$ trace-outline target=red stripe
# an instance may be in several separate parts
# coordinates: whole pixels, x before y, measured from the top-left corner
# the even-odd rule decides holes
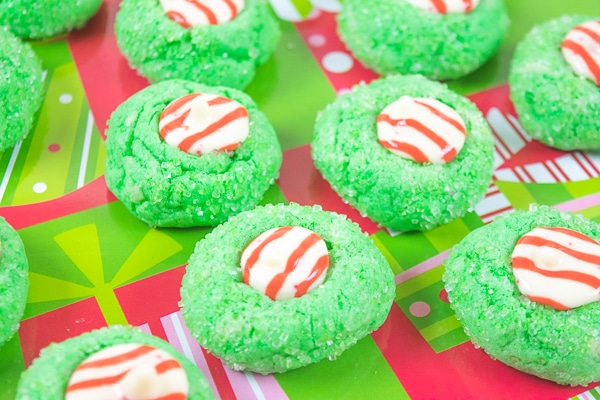
[[[594,172],[590,170],[589,166],[588,166],[580,159],[581,153],[579,152],[574,152],[573,154],[573,158],[583,171],[587,174],[589,178],[594,178],[595,176]]]
[[[198,97],[203,94],[198,93],[194,93],[183,96],[177,99],[172,102],[165,108],[161,114],[160,119],[161,121],[167,118]],[[182,126],[185,119],[190,114],[191,108],[183,113],[180,117],[175,119],[164,126],[160,130],[160,134],[163,139],[172,131]]]
[[[67,393],[79,390],[109,385],[112,385],[118,382],[126,375],[131,371],[126,371],[114,376],[87,380],[72,384],[67,387]]]
[[[480,217],[482,220],[502,213],[506,211],[512,210],[512,206],[506,206],[506,207],[496,210],[490,212],[482,215]]]
[[[162,138],[164,139],[169,133],[178,128],[184,125],[184,121],[188,116],[192,109],[188,109],[179,117],[173,120],[164,126],[163,127],[159,132]]]
[[[574,230],[566,228],[558,227],[547,227],[549,228],[544,228],[542,229],[547,230],[554,231],[569,235],[583,241],[586,241],[595,244],[599,244],[598,242],[591,238],[586,235]]]
[[[208,106],[224,104],[228,103],[232,101],[231,99],[219,96],[212,99],[207,102]]]
[[[185,16],[180,13],[176,11],[167,11],[167,16],[172,20],[180,25],[185,28],[190,28],[193,26],[186,20]]]
[[[141,345],[136,348],[125,353],[110,357],[97,360],[91,361],[86,362],[79,365],[76,370],[91,368],[97,368],[110,366],[129,361],[136,358],[151,352],[155,350],[154,348],[146,345]]]
[[[458,130],[464,135],[466,135],[466,130],[464,126],[458,121],[445,114],[440,110],[428,104],[415,99],[414,102],[426,108],[431,112],[438,117],[454,126]]]
[[[532,296],[528,295],[527,297],[532,301],[537,302],[535,303],[545,304],[559,310],[569,310],[567,309],[571,308],[566,306],[561,303],[549,298],[540,296]]]
[[[227,145],[226,145],[218,149],[218,151],[223,152],[233,151],[239,147],[239,143],[235,143]]]
[[[186,0],[192,4],[202,12],[204,13],[209,23],[209,24],[214,25],[218,24],[218,21],[216,16],[210,8],[202,4],[198,1],[194,0]]]
[[[248,258],[245,265],[243,269],[243,279],[244,283],[249,284],[250,270],[255,265],[259,258],[261,253],[265,246],[284,235],[294,227],[292,226],[278,228],[271,233],[260,245],[255,248]],[[257,239],[255,239],[247,246],[249,246]]]
[[[580,25],[580,26],[575,27],[573,30],[579,31],[584,33],[588,36],[599,45],[600,45],[600,34],[589,28]],[[595,23],[600,25],[600,21],[595,22]]]
[[[174,359],[168,359],[170,360],[166,360],[162,361],[156,365],[155,364],[155,369],[157,374],[161,374],[167,371],[174,369],[182,369],[181,365]]]
[[[546,238],[528,235],[524,235],[517,243],[517,245],[522,244],[527,245],[531,245],[541,247],[548,247],[556,249],[568,255],[576,258],[579,260],[590,263],[600,265],[600,256],[581,252],[567,247],[560,243],[552,241]]]
[[[219,120],[205,128],[204,130],[196,133],[186,138],[179,144],[179,148],[185,151],[187,151],[199,140],[209,135],[222,128],[228,124],[238,119],[248,117],[248,113],[246,109],[242,107],[239,107],[234,110],[228,114],[224,116]]]
[[[393,140],[385,141],[379,140],[380,144],[389,149],[397,150],[407,154],[414,160],[420,163],[424,163],[429,161],[429,158],[416,146],[406,143],[399,142]]]
[[[564,40],[562,43],[562,47],[570,50],[581,57],[594,77],[595,84],[600,84],[600,65],[598,65],[588,51],[584,47],[577,43],[571,40]]]
[[[571,181],[566,173],[555,160],[549,160],[547,163],[552,165],[562,174],[564,181]]]
[[[295,297],[300,297],[306,294],[311,285],[325,272],[329,265],[329,254],[324,254],[326,255],[321,256],[313,268],[310,274],[306,280],[300,284],[296,285],[296,292]]]
[[[440,149],[444,149],[449,144],[435,132],[430,129],[420,122],[414,119],[410,118],[403,118],[396,120],[389,117],[390,115],[382,114],[378,117],[377,122],[384,122],[388,123],[393,126],[406,126],[414,129],[425,136],[436,144]]]
[[[549,278],[556,278],[569,280],[589,286],[595,289],[600,287],[600,278],[580,272],[574,271],[560,270],[552,271],[538,268],[533,261],[525,257],[512,257],[512,263],[513,269],[519,269],[528,270],[539,274]]]
[[[437,11],[437,12],[442,13],[447,13],[447,8],[445,3],[444,0],[431,0],[431,2]]]
[[[465,12],[467,13],[471,12],[473,8],[473,4],[472,0],[463,0],[463,1],[465,4]]]
[[[235,18],[238,12],[236,5],[234,4],[232,0],[224,0],[225,3],[229,8],[231,12],[231,19]]]
[[[274,276],[265,289],[265,294],[269,297],[274,300],[288,276],[296,267],[300,259],[314,244],[318,243],[322,239],[315,233],[311,233],[310,235],[303,239],[301,243],[296,247],[288,258],[286,264],[284,271]]]
[[[596,167],[594,163],[589,157],[586,153],[581,153],[582,157],[588,162],[591,168],[599,175],[600,175],[600,170]]]
[[[547,161],[542,164],[546,167],[547,170],[552,176],[555,180],[555,182],[559,182],[563,180],[566,180],[566,178],[562,177],[564,179],[560,179],[562,178],[556,174],[552,168],[550,168],[550,163],[551,162]]]
[[[164,396],[154,398],[154,400],[185,400],[188,398],[186,393],[172,393]]]

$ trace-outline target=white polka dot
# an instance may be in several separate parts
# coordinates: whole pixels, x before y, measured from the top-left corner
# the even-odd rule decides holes
[[[337,90],[337,95],[340,95],[350,92],[350,89],[348,88],[341,88]]]
[[[39,194],[40,193],[44,193],[47,189],[47,185],[43,182],[38,182],[34,184],[32,189],[33,189],[34,192]]]
[[[320,34],[313,34],[308,37],[308,42],[310,46],[315,47],[320,47],[326,44],[326,37]]]
[[[409,311],[413,316],[418,317],[420,318],[425,317],[430,314],[431,311],[431,307],[425,302],[422,301],[418,301],[413,303],[409,306]]]
[[[353,66],[353,59],[346,53],[337,51],[333,51],[325,55],[322,60],[322,64],[325,69],[330,72],[335,73],[344,73],[349,71]]]
[[[71,102],[73,100],[73,96],[72,95],[68,93],[65,93],[59,96],[59,102],[63,104],[67,104]]]

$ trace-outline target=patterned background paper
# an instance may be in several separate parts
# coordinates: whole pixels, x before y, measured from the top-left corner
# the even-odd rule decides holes
[[[471,231],[493,220],[496,215],[515,209],[525,209],[534,202],[574,211],[600,222],[600,154],[556,151],[531,140],[521,127],[508,97],[507,71],[514,46],[533,25],[565,13],[600,14],[597,0],[531,2],[507,0],[512,20],[511,29],[498,54],[472,75],[448,83],[452,89],[469,96],[481,109],[494,131],[496,142],[494,179],[484,200],[467,216],[430,231],[401,234],[382,229],[342,202],[313,166],[308,145],[317,112],[355,84],[376,79],[378,75],[362,66],[341,43],[335,30],[335,14],[342,5],[338,0],[270,0],[280,20],[283,36],[274,56],[258,70],[255,81],[246,89],[273,123],[285,151],[280,177],[264,198],[263,203],[292,201],[304,204],[320,204],[326,209],[346,214],[372,236],[396,275],[397,296],[385,325],[337,358],[282,374],[266,376],[232,371],[201,348],[189,335],[178,309],[180,281],[193,246],[210,228],[153,229],[131,216],[107,189],[103,177],[105,154],[103,135],[109,114],[125,99],[149,83],[132,71],[118,51],[112,30],[118,0],[105,0],[98,14],[83,29],[61,38],[31,43],[43,61],[47,97],[29,136],[12,150],[0,155],[0,213],[21,233],[30,263],[30,290],[24,319],[17,335],[0,349],[0,399],[12,399],[19,375],[46,345],[110,324],[128,323],[169,341],[202,369],[216,395],[223,399],[300,399],[545,398],[600,398],[600,392],[591,387],[565,387],[518,372],[492,359],[469,343],[448,303],[441,277],[449,249]]]

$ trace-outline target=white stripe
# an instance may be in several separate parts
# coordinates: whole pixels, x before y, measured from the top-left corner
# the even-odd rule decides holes
[[[506,197],[500,192],[486,197],[475,206],[475,212],[481,216],[492,213],[495,211],[503,209],[508,206],[510,206],[510,203]]]
[[[501,166],[505,161],[505,160],[496,148],[494,146],[494,150],[493,157],[494,155],[493,168],[495,169]]]
[[[521,167],[518,166],[513,169],[514,171],[520,179],[521,182],[530,183],[532,182],[525,172]]]
[[[591,163],[596,169],[600,171],[600,153],[587,153],[586,151],[585,156]]]
[[[497,180],[498,180],[510,182],[517,182],[521,181],[519,179],[515,174],[513,170],[509,168],[502,168],[504,169],[496,170],[494,174]]]
[[[169,315],[169,316],[180,343],[182,350],[183,354],[190,360],[194,363],[194,357],[188,342],[186,339],[185,333],[183,332],[183,328],[178,318],[177,317],[177,313],[173,313]]]
[[[256,396],[257,400],[266,400],[266,398],[260,387],[253,374],[254,373],[248,372],[244,372],[244,374],[248,381],[253,391]]]
[[[302,17],[291,0],[268,0],[273,10],[277,15],[280,18],[287,21],[298,21],[302,20]]]
[[[567,180],[564,175],[556,166],[552,160],[549,160],[544,163],[557,177],[560,183],[561,182],[566,182]]]
[[[1,183],[0,184],[0,202],[2,201],[15,165],[22,145],[22,141],[18,141],[14,147]]]
[[[495,150],[499,153],[502,158],[506,160],[510,158],[511,158],[512,154],[507,149],[502,142],[501,143],[500,137],[495,131],[493,137],[494,135]]]
[[[556,178],[549,172],[548,167],[540,162],[531,164],[525,166],[526,171],[531,175],[536,183],[556,183]]]
[[[593,169],[593,167],[589,162],[587,158],[581,153],[581,152],[577,151],[572,153],[575,158],[580,162],[582,166],[590,177],[592,178],[598,176],[597,172]]]
[[[511,153],[515,154],[523,148],[525,147],[526,143],[506,119],[499,109],[495,108],[491,108],[487,114],[487,118],[491,126],[501,139]]]
[[[88,118],[87,120],[84,141],[82,148],[82,156],[80,164],[78,179],[76,188],[81,188],[85,183],[85,177],[87,168],[87,164],[89,159],[89,154],[91,145],[91,141],[92,133],[94,125],[94,118],[91,112],[92,111],[88,111]]]
[[[521,138],[527,142],[530,142],[532,139],[525,131],[522,127],[518,119],[514,117],[514,116],[510,114],[506,114],[506,116],[510,121],[518,133],[520,134]]]
[[[589,179],[590,177],[583,168],[579,165],[570,153],[555,160],[555,163],[567,174],[567,178],[571,181],[580,181]]]

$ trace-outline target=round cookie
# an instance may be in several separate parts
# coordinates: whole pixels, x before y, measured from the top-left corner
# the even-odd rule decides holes
[[[5,28],[0,28],[0,153],[12,147],[30,132],[34,116],[42,104],[43,96],[42,72],[39,59],[28,44],[24,43],[12,34]]]
[[[38,0],[34,1],[26,0],[2,0],[0,4],[0,25],[7,25],[13,33],[19,37],[35,39],[47,38],[67,32],[73,29],[82,27],[98,10],[101,4],[101,0]]]
[[[240,91],[225,87],[212,87],[181,80],[171,80],[152,85],[135,94],[119,106],[108,122],[106,146],[107,152],[105,175],[108,187],[136,217],[152,226],[179,227],[217,225],[232,215],[255,207],[278,175],[282,159],[282,153],[275,131],[266,117],[249,97]],[[159,134],[159,117],[167,105],[174,100],[189,93],[209,93],[234,99],[247,109],[250,129],[247,139],[233,152],[212,152],[200,156],[188,153],[166,143]]]
[[[28,276],[28,262],[23,244],[17,232],[6,222],[4,218],[0,217],[0,346],[10,339],[17,330],[25,308],[29,285]]]
[[[200,370],[185,357],[168,343],[156,337],[144,333],[135,328],[125,326],[116,325],[100,329],[57,343],[52,344],[42,350],[39,357],[35,359],[29,368],[22,373],[17,389],[16,400],[30,399],[51,400],[63,400],[71,375],[82,361],[97,352],[107,347],[119,344],[133,344],[148,345],[166,352],[179,363],[185,372],[189,383],[188,400],[213,399],[214,397],[208,383]]]
[[[374,81],[368,85],[357,85],[348,93],[341,95],[320,114],[317,120],[312,145],[312,156],[316,166],[335,191],[362,214],[388,228],[403,231],[430,229],[464,215],[483,197],[490,182],[493,166],[493,141],[491,131],[480,111],[467,99],[451,91],[443,84],[429,80],[421,76],[403,76],[397,75]],[[453,160],[445,164],[427,163],[422,164],[393,154],[378,142],[376,119],[385,107],[405,95],[409,96],[433,98],[453,108],[465,122],[466,134],[464,145]]]
[[[254,77],[257,66],[265,63],[275,49],[280,36],[279,26],[265,0],[246,0],[244,7],[233,20],[217,25],[194,26],[187,29],[169,18],[157,0],[123,0],[116,16],[115,31],[118,45],[132,67],[152,82],[156,82],[169,79],[184,79],[214,86],[222,85],[240,89],[245,88]]]
[[[183,316],[192,333],[203,347],[220,358],[230,367],[237,370],[249,370],[261,373],[282,372],[309,364],[327,358],[333,359],[383,323],[386,318],[395,295],[393,274],[387,262],[368,236],[361,232],[359,227],[341,215],[323,211],[317,206],[305,207],[294,204],[262,206],[238,215],[216,228],[198,243],[188,263],[181,290]],[[330,264],[324,283],[303,296],[284,300],[273,300],[242,281],[240,258],[243,250],[252,240],[267,230],[284,226],[298,226],[312,230],[324,240],[327,246]]]
[[[360,0],[345,0],[337,17],[339,35],[356,57],[368,67],[383,75],[396,73],[409,74],[421,74],[433,79],[452,79],[461,77],[478,68],[493,55],[501,43],[509,25],[508,15],[503,0],[483,0],[469,13],[457,13],[439,14],[416,7],[407,0],[379,0],[367,2]]]
[[[576,26],[587,21],[600,20],[599,16],[564,15],[533,28],[517,46],[511,64],[509,76],[510,96],[523,127],[530,136],[549,146],[564,150],[600,150],[600,88],[590,80],[575,74],[561,53],[561,43],[569,31]]]
[[[519,211],[497,218],[491,223],[468,234],[451,252],[446,262],[443,278],[451,305],[472,342],[483,349],[493,358],[522,371],[563,384],[583,385],[600,380],[600,336],[598,325],[600,314],[600,302],[596,301],[567,311],[560,311],[549,306],[532,301],[519,291],[511,263],[511,255],[519,238],[537,227],[558,227],[567,228],[584,234],[596,241],[600,241],[600,225],[580,216],[542,206],[526,211]]]

